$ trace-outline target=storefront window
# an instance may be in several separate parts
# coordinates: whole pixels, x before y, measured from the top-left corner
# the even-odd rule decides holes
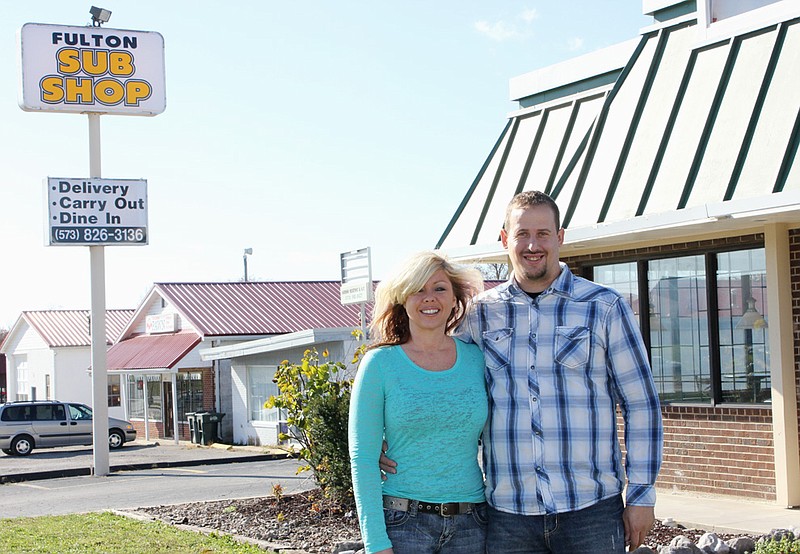
[[[181,372],[177,374],[178,402],[178,418],[181,422],[186,420],[186,413],[197,412],[204,411],[202,372]]]
[[[149,375],[147,378],[147,388],[148,396],[147,400],[148,416],[150,421],[162,421],[162,383],[160,375]]]
[[[144,411],[146,405],[148,410],[148,419],[151,421],[162,421],[162,398],[161,375],[150,375],[146,376],[138,375],[128,375],[128,397],[127,397],[129,417],[133,419],[144,419]],[[147,402],[145,405],[145,390],[147,395]]]
[[[120,375],[108,375],[107,379],[108,393],[108,407],[116,407],[121,405],[120,384]]]
[[[16,396],[16,400],[25,401],[29,399],[28,390],[29,385],[28,380],[28,366],[27,355],[23,354],[24,355],[15,355],[16,363],[17,392]]]
[[[706,295],[705,263],[703,255],[649,261],[648,277],[651,363],[656,384],[663,401],[706,401],[710,399],[710,379],[707,302]]]
[[[722,398],[727,402],[761,403],[770,401],[771,396],[767,331],[766,278],[766,262],[763,250],[748,250],[739,252],[720,254],[718,260],[717,280],[720,318],[719,331]]]
[[[282,420],[281,415],[278,410],[274,408],[270,409],[264,408],[264,404],[269,397],[278,394],[278,390],[276,384],[272,382],[277,368],[274,366],[252,366],[247,368],[248,382],[248,407],[251,421],[277,422]]]
[[[633,262],[594,267],[595,281],[611,287],[617,291],[628,301],[637,317],[640,317],[638,285],[638,275],[637,264]]]
[[[595,281],[615,288],[629,301],[640,318],[647,317],[649,336],[645,338],[649,348],[654,378],[662,402],[769,403],[771,397],[767,332],[765,255],[763,247],[756,249],[649,260],[645,262],[647,276],[637,275],[635,261],[594,267]],[[646,278],[648,297],[646,304],[638,299],[638,279]],[[708,278],[706,268],[716,268],[716,275]],[[709,303],[716,299],[715,312],[709,312]]]
[[[144,406],[143,385],[144,381],[142,376],[127,374],[127,409],[128,417],[132,419],[144,419]]]

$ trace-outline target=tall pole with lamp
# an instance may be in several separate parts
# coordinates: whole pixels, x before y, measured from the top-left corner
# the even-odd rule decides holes
[[[104,245],[144,245],[148,244],[146,180],[110,180],[101,178],[100,118],[101,114],[157,115],[166,108],[163,37],[157,33],[101,28],[112,16],[109,10],[92,6],[92,28],[32,23],[24,24],[19,34],[21,68],[20,107],[26,111],[79,113],[88,115],[90,177],[78,179],[48,177],[46,181],[48,222],[46,245],[88,245],[90,254],[92,395],[94,452],[93,463],[94,476],[109,474],[107,365],[106,350]]]
[[[250,248],[245,248],[247,249],[244,249],[243,259],[244,269],[244,282],[248,282],[248,255],[252,255],[254,249]]]

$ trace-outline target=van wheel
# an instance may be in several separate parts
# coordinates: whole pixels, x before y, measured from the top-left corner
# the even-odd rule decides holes
[[[8,455],[13,455],[13,451],[10,449],[2,449],[3,452]]]
[[[21,435],[14,438],[11,443],[11,451],[13,455],[25,456],[30,454],[34,447],[33,439],[26,435]]]
[[[122,433],[118,430],[113,430],[109,432],[109,449],[116,449],[121,448],[124,444],[124,437]]]

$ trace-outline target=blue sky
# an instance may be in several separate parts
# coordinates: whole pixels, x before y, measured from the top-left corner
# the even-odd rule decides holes
[[[101,123],[103,178],[148,179],[150,245],[105,247],[106,295],[108,308],[135,308],[154,282],[241,280],[244,248],[253,248],[247,267],[251,280],[339,279],[339,252],[371,246],[374,278],[383,278],[408,255],[435,245],[503,128],[507,113],[516,108],[508,98],[508,81],[512,77],[638,36],[639,29],[649,23],[638,1],[474,1],[338,2],[206,1],[97,1],[113,13],[106,27],[160,32],[165,40],[167,109],[156,117],[102,116]],[[90,3],[67,0],[0,1],[0,133],[2,272],[0,327],[10,327],[23,309],[88,309],[90,305],[88,247],[44,246],[45,210],[42,180],[47,177],[89,177],[88,128],[86,115],[24,112],[18,106],[17,32],[27,22],[82,26],[90,23]]]

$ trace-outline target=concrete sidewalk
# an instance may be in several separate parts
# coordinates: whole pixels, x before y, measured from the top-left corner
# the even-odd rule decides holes
[[[169,467],[180,467],[213,464],[282,459],[288,456],[286,451],[275,448],[216,444],[209,446],[198,445],[183,441],[176,445],[173,441],[159,441],[147,442],[139,440],[125,444],[121,449],[109,451],[109,464],[111,472]],[[27,456],[11,456],[0,454],[0,483],[18,482],[93,474],[93,451],[91,447],[78,446],[50,449],[37,449]]]
[[[774,529],[791,529],[800,528],[800,510],[784,508],[773,503],[761,502],[729,497],[696,495],[657,490],[656,518],[662,521],[669,518],[686,527],[719,532],[744,532],[748,534],[765,534]]]

